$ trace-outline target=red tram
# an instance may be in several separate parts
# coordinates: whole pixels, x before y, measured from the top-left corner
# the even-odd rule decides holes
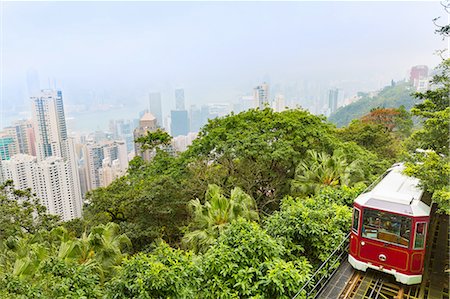
[[[377,185],[355,198],[354,205],[352,226],[348,261],[356,269],[364,271],[370,268],[385,272],[394,275],[397,281],[407,285],[420,283],[422,279],[428,226],[430,215],[430,206],[423,202],[423,191],[418,186],[418,179],[406,176],[402,172],[404,168],[403,164],[394,164],[384,175]]]

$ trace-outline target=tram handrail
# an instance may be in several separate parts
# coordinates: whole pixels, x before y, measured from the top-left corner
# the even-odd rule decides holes
[[[350,233],[347,234],[347,235],[336,248],[321,265],[311,277],[302,287],[296,294],[292,299],[296,299],[312,282],[316,280],[319,274],[338,251],[342,250],[343,245],[349,246],[346,244],[350,237]],[[326,275],[321,277],[313,287],[307,294],[307,298],[311,295],[320,284],[322,281],[326,276]],[[341,252],[338,257],[338,258],[334,260],[333,267],[337,262],[341,257],[342,257],[343,253]],[[330,279],[333,276],[336,271],[333,271],[329,276]],[[325,286],[321,286],[319,293],[323,288]]]

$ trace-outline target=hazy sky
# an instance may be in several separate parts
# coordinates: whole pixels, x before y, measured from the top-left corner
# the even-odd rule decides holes
[[[403,79],[410,66],[420,64],[437,65],[440,59],[434,55],[434,50],[444,48],[446,44],[434,31],[433,18],[445,15],[439,2],[3,2],[3,68],[3,105],[5,110],[26,100],[26,73],[31,69],[38,70],[42,87],[48,87],[48,77],[56,79],[57,86],[63,90],[70,104],[87,101],[93,92],[113,101],[140,101],[148,91],[162,91],[164,103],[174,105],[173,87],[185,87],[187,104],[234,101],[264,79],[285,87],[306,81],[319,81],[336,86],[349,84],[361,88],[378,88],[392,79]]]

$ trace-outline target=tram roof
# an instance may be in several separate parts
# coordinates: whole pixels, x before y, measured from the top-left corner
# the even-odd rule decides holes
[[[430,207],[421,200],[423,192],[423,190],[418,187],[419,183],[418,179],[403,174],[404,166],[403,164],[396,164],[391,168],[389,169],[382,180],[370,191],[362,194],[356,198],[355,203],[367,207],[384,210],[396,213],[412,216],[428,216],[430,213]]]

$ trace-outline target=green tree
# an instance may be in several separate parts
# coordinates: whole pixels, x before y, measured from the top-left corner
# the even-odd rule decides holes
[[[397,84],[384,87],[380,92],[375,94],[363,93],[358,93],[358,100],[344,107],[340,108],[327,119],[339,127],[343,127],[348,125],[354,120],[359,119],[368,113],[372,110],[380,107],[385,108],[398,108],[402,106],[407,110],[411,109],[418,101],[411,95],[412,88],[410,83],[405,83],[397,82]]]
[[[324,261],[348,233],[351,222],[351,210],[349,207],[342,205],[340,197],[342,194],[338,189],[327,187],[322,190],[319,194],[311,198],[297,198],[287,197],[283,199],[280,211],[276,212],[268,218],[265,226],[269,235],[282,241],[286,249],[287,257],[293,259],[299,256],[305,256],[309,260],[316,265]],[[346,190],[346,194],[352,194],[353,191]],[[360,191],[354,193],[355,198]]]
[[[54,215],[47,214],[47,211],[45,207],[39,203],[39,199],[32,195],[30,190],[18,190],[13,187],[13,181],[7,181],[2,185],[0,187],[0,241],[9,237],[10,236],[19,236],[25,233],[35,233],[41,229],[50,230],[59,224],[59,217]]]
[[[361,164],[365,175],[370,175],[375,168],[376,158],[353,143],[342,142],[335,134],[334,128],[323,119],[300,109],[290,110],[278,113],[268,108],[263,110],[250,110],[238,114],[212,120],[205,126],[191,147],[181,156],[186,162],[188,174],[186,181],[193,198],[200,197],[206,190],[208,183],[214,183],[226,190],[230,190],[237,185],[256,200],[259,212],[270,213],[278,208],[279,200],[290,192],[290,182],[294,177],[295,169],[298,164],[307,157],[306,153],[309,149],[321,152],[332,152],[338,148],[342,148],[346,156],[351,152],[354,159],[360,158],[366,162]]]
[[[315,194],[323,187],[328,186],[335,187],[344,185],[351,186],[363,179],[363,174],[360,167],[360,161],[356,160],[351,163],[348,163],[342,151],[336,150],[331,156],[324,152],[320,153],[313,150],[308,150],[307,155],[309,156],[297,166],[295,176],[293,180],[291,189],[294,194],[305,195],[311,195]]]
[[[106,290],[107,298],[117,299],[122,298],[195,298],[199,286],[198,281],[198,268],[194,257],[191,253],[170,248],[166,243],[160,242],[151,254],[139,253],[125,260],[119,269],[117,274],[106,286]]]
[[[448,156],[449,152],[450,136],[449,128],[450,114],[450,58],[443,61],[437,69],[438,74],[434,76],[431,82],[432,88],[424,92],[415,93],[414,96],[422,101],[411,109],[412,114],[419,117],[422,122],[423,127],[412,134],[411,139],[408,143],[409,149],[412,150],[419,148],[426,150],[433,150],[439,154],[443,154]]]
[[[386,127],[382,124],[371,122],[364,122],[361,120],[353,120],[347,127],[336,130],[338,135],[343,141],[353,142],[373,153],[380,159],[389,159],[389,165],[396,161],[401,152],[401,142],[399,138],[397,138],[395,134],[386,129]],[[402,131],[408,130],[403,127]],[[388,165],[385,165],[386,168]]]
[[[139,137],[135,139],[135,142],[141,144],[141,150],[143,151],[148,150],[152,150],[160,147],[169,145],[172,139],[172,138],[168,133],[163,130],[159,128],[155,131],[147,131],[147,134],[143,136]]]
[[[286,261],[282,259],[285,249],[277,240],[271,237],[255,223],[249,222],[241,218],[228,226],[218,240],[205,254],[201,262],[201,282],[198,297],[203,298],[291,298],[299,288],[302,282],[306,281],[310,275],[311,267],[307,260],[301,258],[294,261]]]
[[[431,82],[432,88],[422,93],[416,93],[414,96],[422,101],[411,110],[413,114],[419,117],[422,122],[422,128],[414,132],[410,138],[406,143],[410,153],[405,173],[419,178],[424,189],[433,194],[433,199],[438,205],[440,211],[445,213],[450,214],[450,160],[449,156],[450,134],[449,128],[450,124],[450,58],[443,61],[438,68],[438,72],[433,78]],[[418,153],[416,149],[421,149]]]
[[[258,214],[255,201],[247,194],[237,187],[232,190],[229,198],[224,197],[222,190],[216,185],[209,185],[205,197],[205,203],[203,204],[197,199],[191,201],[190,204],[192,210],[193,218],[189,228],[192,230],[185,234],[183,241],[188,247],[196,252],[204,252],[213,244],[223,230],[233,221],[241,217],[250,220],[258,220]]]

